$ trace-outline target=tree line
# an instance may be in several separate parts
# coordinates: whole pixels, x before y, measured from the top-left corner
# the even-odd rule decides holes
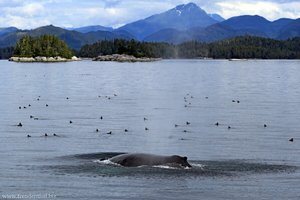
[[[300,59],[300,37],[290,39],[283,41],[251,36],[244,36],[242,37],[237,37],[232,39],[216,42],[209,44],[209,57],[216,58],[228,58],[226,59],[235,58],[244,58],[253,59],[257,58],[264,59]]]
[[[265,38],[252,36],[242,36],[210,43],[204,43],[197,41],[191,41],[176,45],[167,43],[144,42],[133,40],[116,39],[114,40],[103,40],[93,44],[84,45],[79,51],[75,52],[77,56],[91,58],[101,55],[122,54],[132,55],[136,57],[147,57],[171,59],[174,58],[203,58],[226,59],[236,58],[257,59],[300,59],[300,37],[289,39],[284,41]],[[33,38],[29,36],[23,37],[17,44],[15,48],[12,47],[0,49],[0,58],[7,58],[14,55],[29,57],[42,56],[59,56],[68,58],[71,57],[72,53],[65,43],[54,36],[45,35],[37,38]]]
[[[196,41],[192,41],[186,42],[176,45],[165,43],[141,42],[133,40],[127,41],[118,39],[111,41],[102,41],[89,45],[83,46],[77,54],[81,57],[95,57],[99,55],[118,54],[126,54],[133,55],[137,57],[148,57],[172,59],[173,58],[203,58],[226,59],[236,58],[257,59],[300,59],[300,37],[286,40],[284,41],[252,36],[242,36],[234,38],[210,43],[204,43]]]

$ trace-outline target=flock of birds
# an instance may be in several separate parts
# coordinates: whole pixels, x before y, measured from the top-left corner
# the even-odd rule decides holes
[[[28,106],[18,106],[19,110],[24,109],[26,109],[32,106],[31,104],[28,104]],[[39,120],[39,118],[37,117],[35,117],[32,115],[29,116],[30,119]],[[23,127],[23,126],[22,122],[20,122],[15,126],[19,127]],[[51,135],[55,137],[61,137],[58,134],[54,133]],[[50,135],[48,133],[44,133],[43,137],[49,137]],[[41,96],[37,96],[39,97],[35,100],[39,101],[41,100]],[[109,100],[112,98],[109,96],[103,96],[106,98]],[[32,136],[33,135],[27,134],[27,138],[31,138]],[[73,121],[71,120],[70,119],[69,124],[73,124]],[[112,134],[112,131],[110,131],[105,134]],[[103,120],[103,116],[99,116],[101,117],[99,119]],[[49,107],[49,104],[45,104],[46,107]],[[68,100],[71,98],[67,97],[65,98]],[[96,132],[99,132],[99,129],[96,129]],[[128,129],[125,129],[125,132],[128,132]],[[101,98],[102,96],[98,96],[98,98]],[[113,96],[117,96],[115,93]]]
[[[188,93],[184,98],[185,105],[183,106],[187,108],[193,104],[187,100],[192,99],[195,97]],[[28,109],[26,108],[33,106],[30,104],[27,105],[29,106],[19,106],[19,109]],[[109,100],[113,98],[110,96],[100,96],[99,94],[98,98],[104,97],[105,98]],[[29,115],[30,119],[39,120],[39,118],[32,116],[34,115]],[[232,100],[233,103],[240,103],[240,100]],[[17,125],[19,127],[23,127],[23,125],[20,121]],[[47,133],[44,133],[43,137],[47,137],[51,136]],[[51,135],[55,137],[59,137],[59,135],[55,133],[51,134]],[[192,123],[188,121],[187,122],[186,120],[185,125],[188,126]],[[217,122],[213,125],[217,126],[222,125],[218,122]],[[149,127],[145,127],[144,131],[149,131]],[[294,138],[290,138],[289,140],[290,142],[294,142]],[[175,124],[175,128],[176,128],[183,125]],[[232,128],[229,124],[227,127],[228,131],[229,130]],[[106,134],[111,135],[112,133],[112,131],[108,131],[110,132],[106,132]],[[42,96],[38,96],[37,101],[40,101],[41,97]],[[267,124],[263,124],[263,128],[267,128]],[[124,132],[129,132],[129,129],[126,129],[125,127]],[[100,132],[100,130],[98,128],[94,131],[96,132]],[[185,129],[184,128],[183,132],[186,133],[189,131]],[[28,138],[33,137],[29,134],[27,134],[27,136]],[[145,117],[142,119],[145,121],[149,120]],[[115,97],[119,96],[117,94],[113,94],[114,98]],[[71,120],[70,119],[69,124],[71,124],[74,122]],[[49,107],[48,103],[44,105],[47,107]],[[99,116],[101,117],[99,119],[103,120],[103,116]],[[69,97],[66,97],[67,100],[69,100]],[[204,97],[207,99],[208,99],[208,97]]]
[[[26,108],[31,107],[31,104],[28,104],[28,106],[19,106],[19,109],[28,109]],[[103,96],[99,95],[98,98],[102,98],[103,97],[109,100],[110,100],[113,98],[109,96]],[[39,120],[39,118],[32,116],[34,115],[29,115],[30,119]],[[20,121],[17,126],[19,127],[23,127],[23,125]],[[59,137],[59,135],[55,133],[53,133],[52,136]],[[46,137],[50,136],[50,135],[46,133],[42,136]],[[106,134],[111,135],[112,133],[112,131],[108,131],[110,132],[106,132]],[[38,96],[37,101],[40,101],[41,97],[42,96]],[[147,127],[144,128],[145,131],[149,131],[149,128]],[[149,119],[145,117],[144,116],[143,120],[146,121]],[[100,130],[98,128],[94,131],[96,132],[100,132]],[[129,132],[129,129],[124,129],[124,132]],[[29,134],[27,134],[27,136],[28,138],[33,137]],[[114,98],[115,97],[119,96],[117,94],[113,94]],[[189,123],[188,121],[184,124],[189,125],[190,125],[190,121]],[[69,124],[71,124],[74,122],[71,120],[70,119]],[[175,127],[179,127],[181,125],[175,124]],[[187,133],[188,132],[187,130],[183,130],[183,132]],[[103,116],[99,116],[101,117],[99,119],[103,120]],[[185,102],[187,102],[187,98],[185,96]],[[49,105],[47,104],[44,105],[47,107],[49,107]],[[69,100],[69,97],[66,97],[67,100]],[[192,95],[191,98],[194,98]],[[188,107],[186,104],[185,107]],[[188,104],[191,105],[191,103]]]

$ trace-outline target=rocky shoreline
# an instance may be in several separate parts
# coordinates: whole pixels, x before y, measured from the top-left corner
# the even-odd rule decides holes
[[[111,55],[106,55],[100,56],[93,58],[93,61],[107,61],[124,62],[151,62],[161,60],[160,58],[152,58],[144,57],[138,58],[134,56],[130,55],[122,54],[115,54]]]
[[[81,59],[74,56],[70,59],[64,58],[59,56],[55,57],[47,57],[39,56],[37,57],[13,57],[9,58],[9,61],[16,62],[65,62],[76,61],[80,61]]]

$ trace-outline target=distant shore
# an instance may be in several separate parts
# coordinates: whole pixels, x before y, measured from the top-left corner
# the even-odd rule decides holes
[[[13,57],[9,58],[9,61],[16,62],[65,62],[76,61],[80,61],[81,59],[74,56],[71,58],[70,59],[61,57],[60,56],[54,57],[47,57],[40,56],[36,57]]]
[[[125,62],[152,62],[161,60],[161,58],[152,58],[144,57],[138,58],[134,56],[130,55],[122,54],[112,54],[114,55],[109,55],[99,56],[92,59],[94,61],[108,61]]]

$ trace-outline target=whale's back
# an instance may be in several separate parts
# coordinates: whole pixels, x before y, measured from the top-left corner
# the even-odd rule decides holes
[[[130,154],[123,154],[113,157],[109,159],[111,162],[116,163],[120,165],[128,167],[147,166],[163,165],[172,163],[181,165],[185,167],[187,166],[190,167],[186,160],[186,157],[174,156],[164,156],[152,154],[136,153],[132,153]]]

